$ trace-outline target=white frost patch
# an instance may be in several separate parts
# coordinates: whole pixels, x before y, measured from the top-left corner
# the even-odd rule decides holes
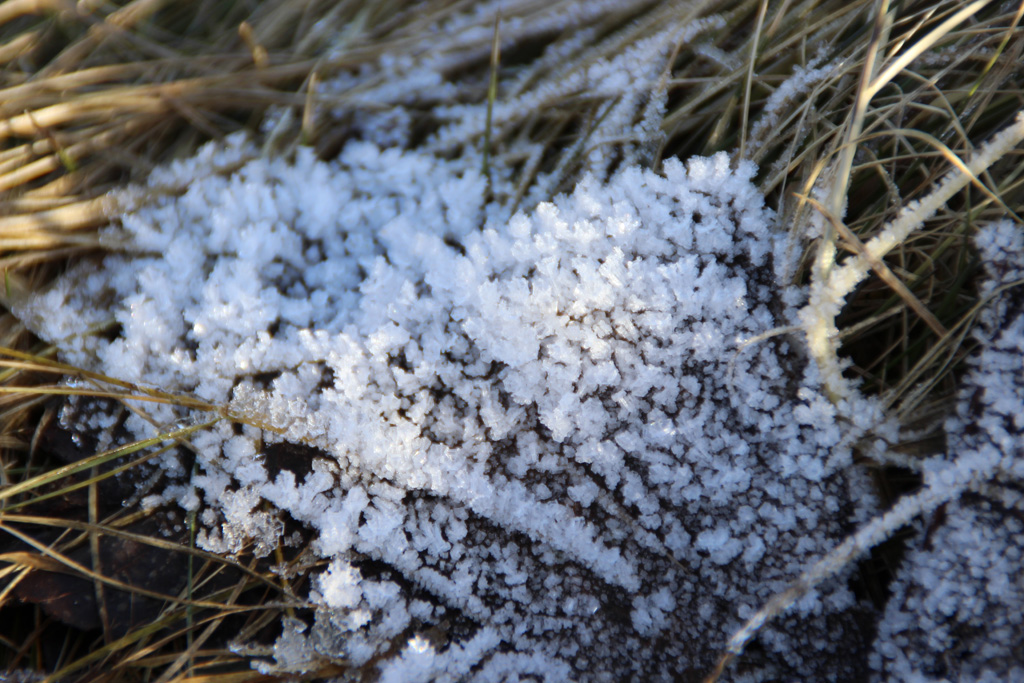
[[[328,570],[319,576],[319,591],[323,601],[328,607],[339,609],[352,608],[356,607],[362,598],[362,591],[359,584],[361,579],[359,571],[346,562],[335,559],[329,566]]]
[[[940,491],[963,484],[951,476],[959,472],[985,473],[960,500],[953,500],[924,523],[897,575],[870,661],[880,680],[1024,681],[1024,496],[1020,493],[1024,484],[1024,298],[1019,283],[1024,274],[1024,234],[1020,226],[1006,220],[986,226],[975,239],[989,275],[979,290],[983,296],[996,296],[982,314],[981,324],[974,334],[982,348],[972,360],[972,369],[962,382],[956,412],[946,423],[949,457],[927,463],[926,484]],[[1018,283],[1001,293],[1000,286]]]
[[[585,177],[572,193],[506,219],[504,206],[483,204],[485,182],[472,162],[352,143],[330,164],[301,149],[293,160],[254,159],[230,174],[211,173],[208,166],[255,151],[234,139],[231,153],[210,148],[158,176],[163,185],[188,185],[183,194],[145,202],[123,219],[122,252],[78,267],[25,313],[41,335],[60,344],[64,361],[227,407],[244,421],[274,427],[280,435],[222,425],[195,439],[198,470],[192,504],[203,505],[201,543],[222,552],[238,552],[254,541],[260,554],[280,543],[285,513],[315,534],[314,549],[330,561],[310,596],[322,607],[308,637],[293,623],[284,630],[279,660],[306,667],[302,649],[315,639],[319,654],[360,664],[391,653],[380,675],[400,679],[413,669],[486,680],[535,675],[563,681],[605,671],[610,680],[663,680],[712,667],[716,651],[741,614],[763,601],[834,544],[874,502],[842,444],[841,430],[802,355],[783,336],[741,346],[793,317],[774,275],[781,246],[746,165],[734,170],[725,155],[664,163],[664,175],[628,166],[605,183]],[[748,666],[766,676],[822,680],[861,672],[859,659],[827,656],[859,633],[861,607],[839,581],[764,633],[764,654]],[[309,466],[267,472],[274,442],[282,439],[316,454]],[[442,623],[462,625],[442,648],[409,637],[412,630]],[[159,426],[194,417],[165,404],[146,404],[147,415]],[[116,322],[116,334],[89,336],[88,328]],[[157,429],[140,418],[129,423],[141,437]],[[391,573],[372,577],[360,570],[369,560]]]

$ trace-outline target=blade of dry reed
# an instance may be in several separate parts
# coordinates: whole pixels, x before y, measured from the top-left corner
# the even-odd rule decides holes
[[[205,600],[185,600],[175,596],[154,591],[131,585],[117,579],[100,574],[83,565],[61,552],[38,541],[27,534],[21,532],[7,524],[0,522],[0,530],[16,538],[26,544],[34,548],[45,556],[57,561],[71,571],[85,578],[101,582],[108,586],[128,593],[135,594],[171,603],[189,604],[199,607],[222,610],[231,609],[233,605]]]
[[[196,432],[211,427],[223,418],[218,417],[209,421],[158,435],[152,438],[135,442],[126,446],[106,451],[68,465],[63,466],[36,476],[4,489],[0,490],[0,503],[15,496],[115,459],[161,443],[165,441],[180,439]]]
[[[903,70],[930,48],[945,37],[957,26],[962,23],[992,2],[992,0],[976,0],[958,11],[901,54],[872,80],[867,89],[867,96],[869,100],[890,82]]]
[[[53,12],[69,8],[73,4],[67,0],[7,0],[0,4],[0,26],[23,16]]]
[[[51,235],[49,231],[74,231],[94,228],[109,222],[109,204],[103,196],[54,209],[23,215],[0,217],[0,249],[10,249],[19,239],[32,246],[67,246],[60,235]]]
[[[305,601],[293,593],[284,584],[279,584],[262,574],[231,558],[196,548],[190,548],[168,540],[129,532],[112,525],[95,526],[85,522],[61,518],[11,514],[4,512],[0,518],[4,522],[26,525],[35,525],[63,529],[72,529],[83,532],[98,531],[105,535],[130,541],[160,549],[190,554],[197,558],[231,567],[245,574],[256,581],[281,594],[287,599],[298,605],[306,605]],[[33,554],[33,557],[41,557],[54,566],[65,567],[54,560]]]
[[[70,145],[59,151],[27,163],[22,163],[15,169],[0,175],[0,193],[24,184],[67,166],[68,162],[75,163],[92,154],[103,151],[136,133],[152,127],[155,122],[148,117],[136,117],[123,124]],[[37,144],[38,150],[32,149],[37,153],[52,152],[53,144]]]

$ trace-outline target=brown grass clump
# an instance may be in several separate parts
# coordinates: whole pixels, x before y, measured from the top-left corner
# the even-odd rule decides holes
[[[149,170],[237,130],[258,131],[268,154],[286,154],[297,145],[312,145],[325,158],[360,131],[360,112],[403,108],[412,118],[404,144],[431,146],[441,154],[480,153],[515,169],[515,204],[569,188],[600,150],[605,173],[623,164],[729,151],[760,164],[760,185],[785,227],[802,234],[816,219],[828,228],[799,256],[793,279],[804,283],[838,254],[857,253],[907,204],[918,199],[1024,108],[1024,5],[927,1],[904,3],[890,13],[887,2],[806,0],[663,3],[641,1],[579,13],[576,23],[553,21],[576,2],[506,2],[496,22],[490,3],[311,0],[213,2],[8,0],[0,3],[0,269],[5,277],[1,300],[8,308],[49,281],[64,265],[103,247],[98,231],[117,217],[106,192],[145,177]],[[301,549],[279,548],[270,558],[214,556],[194,548],[195,518],[153,515],[120,503],[132,494],[113,476],[159,454],[163,440],[187,448],[193,424],[157,440],[108,451],[88,443],[64,443],[54,416],[59,403],[79,393],[114,401],[129,397],[186,403],[191,400],[66,368],[8,312],[0,318],[0,532],[0,659],[7,668],[52,672],[49,680],[249,681],[267,678],[249,669],[252,653],[231,645],[274,635],[282,616],[304,608],[305,580],[314,563]],[[935,426],[948,407],[979,307],[970,237],[977,226],[1008,215],[1019,223],[1024,200],[1024,159],[1019,148],[993,164],[877,264],[838,318],[842,354],[853,362],[846,372],[904,423],[925,428],[909,453],[935,452]],[[667,26],[700,22],[704,28],[674,45],[652,68],[659,76],[649,94],[621,112],[616,99],[558,87],[600,60],[610,60]],[[450,85],[445,91],[387,89],[403,72],[381,68],[381,56],[411,67],[431,59]],[[620,135],[602,125],[613,114],[623,114],[631,127]],[[880,483],[898,493],[908,484],[884,472]],[[459,27],[439,37],[428,32],[435,24]],[[72,605],[65,596],[77,590],[90,605]],[[343,673],[334,669],[309,671],[309,679]],[[347,74],[345,88],[319,87]],[[790,78],[801,69],[809,75],[798,88]],[[134,572],[147,556],[160,562]]]

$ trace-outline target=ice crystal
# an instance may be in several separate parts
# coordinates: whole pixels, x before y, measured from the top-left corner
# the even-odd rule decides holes
[[[934,459],[926,465],[926,486],[943,490],[943,474],[954,466],[980,474],[969,484],[973,491],[960,498],[958,488],[951,489],[947,505],[924,525],[899,571],[879,629],[871,665],[886,678],[901,680],[944,680],[997,681],[1024,679],[1024,646],[1024,573],[1020,572],[1024,553],[1024,500],[1020,492],[1024,479],[1024,298],[1018,285],[1024,272],[1024,234],[1018,225],[1005,221],[985,227],[976,240],[989,274],[980,291],[992,299],[975,334],[982,346],[962,384],[956,413],[946,423],[950,457]]]
[[[28,311],[41,334],[58,343],[68,361],[138,383],[198,396],[278,434],[224,424],[194,439],[198,474],[167,489],[163,498],[203,508],[200,542],[210,550],[270,552],[290,518],[311,530],[315,550],[330,561],[309,595],[319,609],[311,629],[289,621],[269,670],[308,669],[311,653],[358,666],[385,655],[381,677],[401,681],[414,669],[444,679],[504,680],[513,674],[559,680],[672,680],[706,673],[731,630],[848,531],[873,505],[864,482],[851,468],[842,430],[805,357],[783,336],[744,344],[793,317],[773,270],[781,246],[747,165],[732,169],[726,156],[665,161],[663,175],[629,166],[604,183],[587,176],[568,194],[507,219],[500,207],[483,205],[484,179],[464,162],[352,143],[329,165],[302,151],[293,161],[256,159],[227,174],[203,171],[222,157],[243,158],[254,151],[236,139],[230,151],[210,151],[156,179],[156,188],[202,174],[183,194],[147,203],[123,216],[122,253],[76,269]],[[740,677],[857,678],[863,656],[862,608],[842,581],[834,581],[761,634],[761,647],[735,673]],[[183,417],[178,409],[148,405],[127,424],[140,437]],[[284,447],[306,454],[300,466],[269,466]],[[117,334],[93,335],[88,331],[112,320]]]

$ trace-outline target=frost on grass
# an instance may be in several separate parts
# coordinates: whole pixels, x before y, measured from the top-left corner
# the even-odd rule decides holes
[[[200,511],[200,543],[210,551],[270,553],[295,522],[312,532],[314,550],[329,561],[309,594],[317,609],[311,624],[288,623],[268,670],[306,669],[317,656],[358,666],[382,657],[381,680],[410,680],[411,672],[428,671],[431,679],[672,680],[706,674],[730,631],[873,510],[866,484],[851,468],[841,428],[805,357],[783,337],[742,344],[793,318],[773,271],[780,247],[747,166],[731,171],[726,156],[664,163],[664,176],[630,166],[604,183],[585,177],[572,193],[508,218],[500,206],[484,206],[484,180],[464,162],[352,143],[329,165],[301,151],[293,161],[255,159],[231,174],[209,174],[219,157],[252,153],[237,140],[234,152],[213,151],[154,180],[158,186],[201,174],[183,194],[150,202],[123,217],[122,253],[76,269],[26,313],[71,363],[223,405],[249,423],[273,426],[278,433],[224,423],[193,439],[196,463],[164,461],[173,476],[161,496]],[[843,581],[832,581],[766,629],[733,674],[742,679],[857,680],[866,657],[865,611]],[[188,416],[168,406],[146,404],[128,423],[139,437]],[[280,467],[281,449],[292,449],[292,465]]]
[[[950,462],[984,473],[971,492],[941,508],[921,529],[899,570],[872,655],[872,667],[884,678],[898,680],[1010,681],[1024,679],[1024,517],[1024,295],[1019,287],[1024,274],[1024,235],[1019,226],[1005,220],[983,229],[976,241],[989,273],[980,293],[993,298],[975,335],[981,347],[961,387],[956,413],[946,423]],[[946,458],[929,461],[925,479],[933,488],[941,486],[941,472],[951,469]]]
[[[316,85],[312,118],[350,131],[354,137],[385,147],[414,147],[448,158],[465,154],[479,159],[485,144],[490,154],[491,196],[526,208],[571,187],[586,171],[604,179],[612,168],[653,162],[664,136],[662,126],[674,63],[683,51],[730,60],[716,44],[729,23],[725,17],[705,14],[714,7],[704,3],[639,0],[494,0],[469,4],[462,12],[454,6],[417,24],[418,29],[368,61],[335,74]],[[494,39],[501,46],[496,99],[487,98],[487,79],[461,77],[489,61]],[[285,141],[294,113],[284,108],[263,120],[264,130],[272,140]],[[343,32],[336,63],[351,63],[349,39]],[[694,76],[711,80],[722,74],[713,59]],[[577,131],[569,135],[548,136],[556,130]],[[416,114],[429,109],[429,118]]]

